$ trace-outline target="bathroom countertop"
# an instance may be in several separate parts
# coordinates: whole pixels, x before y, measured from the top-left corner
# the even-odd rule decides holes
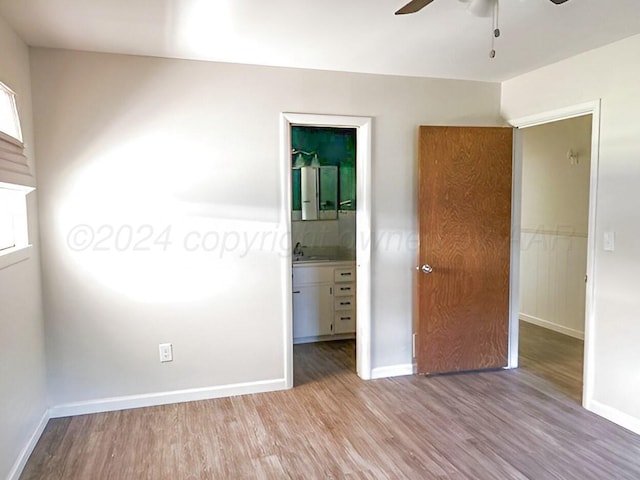
[[[304,251],[302,255],[292,257],[293,264],[294,266],[325,265],[332,265],[337,263],[354,262],[356,253],[355,250],[338,247],[307,247],[303,246]]]
[[[307,257],[303,257],[299,260],[293,260],[293,267],[312,266],[331,266],[339,264],[351,263],[355,263],[355,259],[351,258],[329,258],[318,256],[311,256]]]

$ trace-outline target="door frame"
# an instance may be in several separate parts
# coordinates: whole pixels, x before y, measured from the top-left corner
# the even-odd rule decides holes
[[[356,308],[357,327],[356,336],[356,369],[359,377],[366,380],[371,379],[371,199],[372,117],[295,113],[281,113],[281,199],[281,217],[285,224],[283,229],[286,233],[288,251],[283,260],[282,270],[284,326],[284,356],[285,388],[293,388],[293,343],[292,274],[291,213],[292,209],[291,160],[291,126],[307,126],[349,128],[356,128],[356,136],[356,263],[357,267]]]
[[[598,187],[601,99],[554,110],[543,112],[525,117],[508,120],[509,124],[516,128],[514,135],[513,198],[512,203],[512,230],[510,324],[509,351],[509,359],[508,368],[518,368],[518,343],[520,301],[519,297],[520,279],[520,214],[522,191],[522,167],[523,157],[521,129],[592,114],[590,182],[587,251],[587,275],[585,309],[583,388],[582,405],[588,409],[593,397],[595,326],[595,283],[596,233],[597,192]]]

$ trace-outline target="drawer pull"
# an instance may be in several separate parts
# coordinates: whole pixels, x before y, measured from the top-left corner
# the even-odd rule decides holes
[[[351,302],[347,301],[348,302],[340,302],[340,305],[351,305]]]
[[[343,272],[339,274],[342,276],[351,276],[351,272]]]
[[[345,321],[349,320],[352,318],[350,317],[340,317],[340,320]]]
[[[351,287],[341,287],[340,290],[343,291],[350,291],[351,289]]]
[[[293,294],[298,294],[302,292],[298,290],[299,291],[293,291]]]

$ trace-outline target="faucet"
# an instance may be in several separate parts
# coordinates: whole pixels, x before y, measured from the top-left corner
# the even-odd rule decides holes
[[[304,251],[303,253],[302,247],[300,242],[297,242],[293,250],[293,255],[296,256],[304,256]]]

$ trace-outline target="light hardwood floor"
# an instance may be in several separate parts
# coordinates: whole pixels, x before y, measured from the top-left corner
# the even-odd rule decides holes
[[[518,370],[438,376],[429,378],[411,376],[362,382],[354,373],[354,342],[345,341],[295,346],[295,389],[287,391],[51,420],[24,471],[22,479],[390,479],[439,479],[464,480],[534,479],[619,480],[640,478],[640,437],[582,409],[571,396],[529,366]]]
[[[519,362],[521,368],[531,372],[551,382],[557,390],[567,395],[577,403],[582,404],[583,373],[584,341],[562,334],[520,320],[520,335]]]

